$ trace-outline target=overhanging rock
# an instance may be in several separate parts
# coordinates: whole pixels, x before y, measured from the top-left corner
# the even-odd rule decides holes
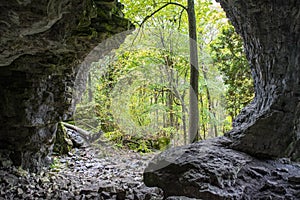
[[[0,33],[1,37],[0,46],[1,51],[0,58],[0,138],[0,145],[1,151],[11,158],[15,165],[20,165],[26,168],[36,170],[46,163],[48,154],[51,150],[56,130],[56,123],[70,117],[73,113],[73,109],[76,102],[80,97],[80,93],[84,88],[89,63],[96,60],[106,52],[118,47],[128,33],[124,31],[134,28],[128,20],[124,19],[120,9],[121,5],[115,1],[97,0],[49,0],[41,1],[37,0],[23,1],[1,1],[0,6]],[[106,39],[123,32],[113,41]]]

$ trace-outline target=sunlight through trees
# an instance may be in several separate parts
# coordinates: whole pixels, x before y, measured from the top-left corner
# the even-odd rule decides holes
[[[80,105],[77,106],[76,121],[78,125],[90,130],[96,134],[103,131],[107,139],[114,141],[121,147],[125,146],[143,152],[186,144],[188,140],[189,114],[191,110],[189,98],[190,78],[189,67],[189,38],[188,17],[183,7],[172,4],[153,15],[150,14],[162,7],[166,3],[153,1],[131,1],[123,0],[125,16],[138,25],[143,24],[141,28],[137,29],[132,35],[128,36],[124,44],[112,54],[93,64],[91,70],[86,93]],[[231,124],[233,119],[245,104],[249,103],[253,96],[253,89],[250,71],[243,52],[242,42],[226,19],[225,14],[217,4],[207,0],[197,0],[195,4],[196,17],[197,21],[196,28],[198,37],[197,46],[199,71],[197,96],[199,108],[198,121],[199,139],[205,139],[222,135],[231,128]],[[185,1],[176,1],[176,4],[187,6]]]

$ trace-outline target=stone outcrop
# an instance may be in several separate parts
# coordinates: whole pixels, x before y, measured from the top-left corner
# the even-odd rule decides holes
[[[243,153],[228,148],[232,141],[224,137],[221,137],[185,146],[170,149],[157,156],[153,159],[145,170],[144,175],[144,181],[147,186],[157,186],[163,189],[165,197],[174,196],[184,196],[192,198],[207,200],[211,200],[268,199],[300,199],[300,164],[292,163],[289,159],[271,160],[260,160]]]
[[[127,33],[119,35],[113,40],[105,40],[115,34],[127,31],[132,28],[132,24],[123,18],[120,8],[123,6],[112,0],[47,0],[43,1],[35,0],[13,1],[1,1],[0,6],[0,33],[1,37],[0,46],[0,72],[0,143],[1,153],[5,150],[16,166],[20,165],[26,168],[36,169],[47,162],[47,156],[52,146],[57,126],[57,122],[68,118],[72,115],[74,106],[85,86],[86,75],[90,62],[94,61],[120,44]]]
[[[255,86],[255,97],[252,103],[244,109],[236,119],[233,125],[233,130],[226,135],[233,140],[232,147],[258,157],[276,158],[281,157],[289,157],[295,160],[300,160],[300,52],[300,1],[296,0],[280,0],[276,1],[268,0],[218,0],[226,12],[227,16],[232,22],[237,31],[242,37],[244,41],[245,51],[252,70]]]

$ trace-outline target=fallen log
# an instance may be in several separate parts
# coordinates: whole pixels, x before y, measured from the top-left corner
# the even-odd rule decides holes
[[[71,129],[75,131],[87,140],[90,138],[91,134],[91,133],[85,130],[74,125],[69,124],[65,122],[62,122],[62,123],[66,128]]]

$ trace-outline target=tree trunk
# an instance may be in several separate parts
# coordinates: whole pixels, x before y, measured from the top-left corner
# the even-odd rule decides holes
[[[92,102],[93,100],[92,84],[91,72],[89,72],[88,77],[88,102]]]
[[[200,108],[201,112],[201,115],[200,113],[201,119],[200,118],[202,127],[203,135],[203,139],[206,139],[207,137],[206,124],[205,120],[206,121],[204,118],[206,115],[206,113],[204,113],[204,102],[203,97],[201,92],[200,91],[199,97],[201,109]]]
[[[168,114],[169,112],[168,126],[173,127],[174,127],[174,118],[175,118],[173,109],[174,97],[173,91],[172,89],[174,84],[176,84],[174,80],[173,63],[172,58],[171,58],[168,56],[166,56],[165,61],[165,66],[166,76],[168,77],[168,81],[169,89],[167,92],[167,98],[166,103],[167,101]]]
[[[238,32],[243,37],[247,58],[250,63],[255,84],[255,97],[252,103],[245,108],[235,120],[232,131],[227,134],[233,141],[232,147],[239,150],[258,156],[265,157],[288,157],[295,160],[300,159],[300,0],[240,0],[236,1],[230,0],[217,0],[219,1]]]
[[[215,123],[216,115],[214,109],[213,101],[212,101],[210,92],[208,86],[208,81],[207,72],[205,68],[204,70],[204,63],[202,66],[202,71],[205,82],[206,83],[204,87],[206,91],[208,106],[209,114],[209,122],[211,129],[211,133],[213,133],[212,137],[217,137],[218,135],[217,131],[217,127]],[[213,118],[211,116],[212,114]]]
[[[188,12],[189,30],[189,34],[190,56],[190,89],[189,122],[189,139],[190,143],[192,143],[198,140],[199,135],[198,130],[199,117],[198,98],[198,79],[199,75],[198,66],[198,58],[197,41],[196,26],[196,22],[194,6],[194,0],[188,0]]]
[[[182,119],[183,131],[184,145],[188,144],[187,143],[187,135],[186,120],[186,115],[185,108],[185,104],[183,104],[181,105],[182,113]]]

